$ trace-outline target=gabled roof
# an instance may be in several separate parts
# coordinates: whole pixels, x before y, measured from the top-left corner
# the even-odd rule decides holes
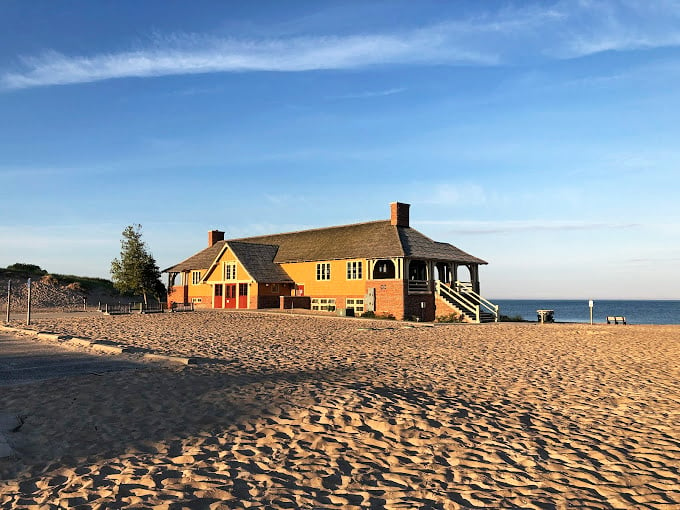
[[[175,273],[192,270],[205,269],[209,267],[220,253],[224,245],[224,241],[220,241],[209,247],[202,250],[181,262],[162,271],[164,273]]]
[[[408,257],[464,263],[484,264],[488,262],[471,255],[448,243],[436,242],[411,227],[397,226],[391,224],[390,219],[372,222],[237,239],[219,242],[163,272],[177,272],[211,267],[227,243],[232,248],[237,257],[256,281],[271,282],[291,281],[287,274],[285,280],[280,279],[286,273],[276,264],[297,262],[362,258],[376,258]],[[256,274],[268,279],[258,280]]]
[[[235,241],[225,241],[226,245],[231,249],[236,257],[242,264],[253,280],[262,283],[273,283],[294,282],[289,276],[280,266],[274,262],[278,247],[273,245],[246,243]]]
[[[219,258],[226,249],[231,249],[238,260],[254,281],[265,283],[276,283],[293,282],[288,275],[274,260],[278,246],[232,241],[220,241],[176,265],[166,269],[162,272],[179,272],[209,268],[203,278],[207,278],[216,267]]]

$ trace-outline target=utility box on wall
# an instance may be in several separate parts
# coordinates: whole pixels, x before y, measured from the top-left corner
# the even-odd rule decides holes
[[[375,311],[375,288],[368,288],[365,296],[364,297],[364,311],[368,311],[373,312]]]

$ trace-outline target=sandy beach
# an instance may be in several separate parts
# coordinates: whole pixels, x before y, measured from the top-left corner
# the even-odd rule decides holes
[[[535,324],[438,325],[248,312],[197,312],[182,314],[114,316],[92,315],[37,318],[31,329],[111,341],[170,355],[196,358],[197,364],[150,363],[135,353],[116,355],[139,361],[138,368],[115,372],[94,373],[0,388],[0,411],[23,416],[24,425],[6,436],[17,455],[0,460],[0,505],[4,508],[378,508],[679,508],[680,500],[680,326],[539,325]]]

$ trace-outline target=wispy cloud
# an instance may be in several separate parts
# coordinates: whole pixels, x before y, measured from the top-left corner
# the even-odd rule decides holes
[[[70,56],[54,51],[20,58],[21,68],[0,73],[0,86],[7,89],[94,82],[109,79],[223,72],[296,72],[333,69],[353,69],[371,66],[412,64],[481,65],[507,64],[527,59],[554,58],[575,58],[603,51],[641,49],[680,45],[680,11],[676,0],[639,1],[627,0],[604,2],[563,0],[549,5],[541,4],[485,12],[473,18],[447,20],[436,24],[389,33],[242,39],[214,37],[192,34],[155,35],[148,46],[131,51]]]
[[[632,229],[642,227],[637,223],[614,223],[571,221],[546,221],[524,220],[495,222],[491,221],[452,221],[426,220],[417,222],[423,225],[433,225],[451,227],[450,233],[463,234],[493,234],[530,231],[576,231],[591,230]]]
[[[634,264],[644,264],[642,265],[651,264],[666,264],[670,263],[677,264],[680,260],[680,256],[676,256],[674,257],[658,257],[636,258],[630,259],[622,261],[623,263]]]
[[[331,99],[365,99],[379,97],[389,96],[401,93],[407,90],[403,87],[401,88],[393,88],[382,90],[372,91],[368,91],[332,96]]]
[[[60,176],[77,174],[86,171],[85,169],[74,167],[51,167],[47,166],[43,167],[25,166],[0,166],[0,177],[7,178],[27,178],[53,176]]]
[[[600,2],[588,0],[582,0],[570,8],[568,2],[563,4],[565,9],[569,9],[572,27],[565,30],[561,44],[547,51],[559,57],[569,58],[593,54],[605,51],[620,51],[675,46],[680,45],[680,6],[676,0],[657,0],[653,2],[642,0],[624,0],[609,2]]]
[[[469,183],[450,184],[446,183],[435,183],[430,190],[421,201],[425,204],[455,206],[468,205],[482,205],[488,202],[489,198],[487,193],[480,185]]]
[[[122,53],[72,57],[53,51],[34,57],[22,58],[25,71],[4,73],[0,78],[3,88],[14,89],[42,86],[91,82],[124,77],[145,77],[222,72],[279,71],[295,72],[330,69],[348,69],[382,64],[440,62],[475,64],[488,64],[496,62],[494,56],[464,49],[457,50],[447,45],[447,40],[439,30],[426,29],[395,35],[358,35],[343,37],[305,37],[277,40],[246,41],[231,39],[214,39],[191,36],[175,36],[157,44],[155,48]]]

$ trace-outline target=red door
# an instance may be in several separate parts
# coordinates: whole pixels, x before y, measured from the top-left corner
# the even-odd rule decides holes
[[[224,308],[236,308],[236,284],[225,284]]]
[[[216,308],[222,308],[223,306],[223,285],[221,284],[216,284],[214,287],[214,303],[213,307]]]
[[[298,296],[304,296],[304,284],[297,284],[296,286],[295,295]]]
[[[238,308],[243,309],[248,307],[248,284],[243,283],[239,284],[239,289]]]

